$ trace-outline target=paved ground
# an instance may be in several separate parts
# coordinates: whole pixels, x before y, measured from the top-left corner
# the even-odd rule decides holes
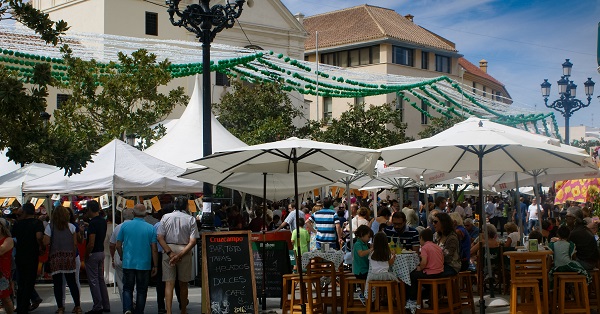
[[[55,303],[51,284],[37,284],[36,289],[44,301],[37,310],[31,313],[40,314],[53,314],[57,308]],[[500,296],[495,299],[490,301],[486,296],[486,305],[489,305],[485,313],[509,313],[509,309],[507,301],[508,296]],[[197,287],[190,287],[190,303],[188,307],[188,313],[201,313],[201,307],[200,303],[201,289]],[[111,313],[122,313],[122,307],[118,293],[118,289],[116,293],[113,288],[109,286],[109,294],[111,301]],[[82,284],[82,295],[81,300],[83,312],[90,310],[92,306],[92,300],[89,288],[86,284]],[[154,288],[150,286],[145,313],[157,313],[156,292]],[[267,298],[267,312],[274,313],[281,313],[279,306],[280,300],[275,298]],[[73,307],[72,299],[68,293],[67,298],[66,308],[69,313]],[[177,308],[177,303],[174,301],[174,308]],[[174,313],[179,313],[179,310],[174,310]],[[479,310],[476,306],[476,312],[479,313]],[[475,304],[478,305],[478,297]],[[259,304],[259,310],[263,307]],[[471,313],[467,311],[463,313]]]

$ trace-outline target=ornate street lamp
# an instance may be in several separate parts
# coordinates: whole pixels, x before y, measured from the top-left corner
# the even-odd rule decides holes
[[[51,117],[51,115],[45,111],[40,113],[40,118],[42,119],[43,127],[46,128],[47,128],[49,121]]]
[[[573,113],[582,108],[588,107],[590,105],[595,83],[590,78],[584,83],[585,89],[585,93],[587,97],[587,104],[575,98],[577,85],[572,81],[569,80],[573,64],[568,59],[562,64],[563,70],[563,74],[557,83],[559,88],[559,94],[560,98],[548,105],[548,98],[550,94],[551,83],[548,82],[548,79],[544,79],[544,81],[541,85],[541,91],[546,107],[553,109],[561,113],[565,119],[565,143],[570,145],[569,132],[569,120]]]
[[[210,7],[209,0],[200,0],[198,4],[193,4],[189,5],[182,11],[179,7],[180,0],[167,0],[169,19],[174,26],[183,27],[190,32],[194,33],[198,39],[202,44],[202,70],[203,82],[202,86],[203,116],[203,157],[212,154],[211,115],[211,97],[210,46],[216,35],[224,29],[233,27],[237,18],[241,15],[243,5],[246,0],[237,0],[233,3],[228,2],[224,5],[218,4]],[[205,182],[203,188],[203,205],[201,223],[201,229],[214,229],[214,219],[211,208],[212,196],[212,185]]]

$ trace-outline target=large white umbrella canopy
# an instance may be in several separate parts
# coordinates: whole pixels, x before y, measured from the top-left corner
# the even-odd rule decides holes
[[[368,174],[372,173],[379,154],[376,150],[321,142],[292,137],[285,140],[257,145],[225,150],[197,160],[192,161],[220,172],[244,172],[267,173],[294,173],[294,163],[298,172],[337,170],[350,171],[361,170]]]
[[[337,170],[352,172],[362,171],[368,174],[372,174],[377,160],[380,154],[375,150],[336,144],[327,143],[292,137],[285,140],[227,150],[193,161],[201,165],[206,166],[222,173],[231,172],[276,173],[291,174],[290,181],[293,180],[295,189],[294,193],[295,203],[298,204],[299,183],[298,174],[302,172]],[[298,239],[297,237],[298,252],[300,252],[300,238],[299,225],[296,224]],[[303,287],[302,271],[300,273],[300,286]],[[301,294],[301,303],[305,303],[305,296]],[[299,220],[299,210],[296,210],[296,220]],[[297,261],[301,260],[299,255]]]
[[[85,167],[82,172],[69,177],[64,175],[64,171],[56,171],[40,178],[25,182],[23,189],[25,194],[53,193],[87,195],[102,194],[108,192],[120,192],[131,195],[141,195],[155,193],[190,193],[202,191],[202,184],[197,181],[176,177],[184,172],[184,169],[170,164],[147,154],[119,140],[115,139],[98,150],[97,154],[92,157],[92,162]]]
[[[543,168],[564,168],[582,166],[587,155],[572,149],[563,148],[555,141],[533,135],[527,132],[495,123],[488,120],[472,117],[432,137],[381,149],[383,159],[391,166],[417,167],[427,169],[434,169],[447,172],[464,171],[477,171],[481,173],[485,171],[522,172]],[[484,228],[485,214],[483,210],[483,190],[479,189],[480,204],[478,208],[482,215],[480,222],[484,235],[487,242],[487,233]],[[480,291],[480,309],[484,311],[483,291]],[[479,186],[483,186],[483,177],[479,175]],[[485,255],[490,255],[487,246]]]
[[[587,155],[571,149],[566,149],[544,141],[535,142],[531,137],[539,137],[530,133],[486,120],[472,117],[432,137],[381,149],[382,156],[388,165],[440,170],[446,172],[466,172],[483,170],[487,171],[520,172],[544,168],[566,168],[582,165]],[[485,156],[481,170],[478,166],[479,156]]]
[[[222,173],[205,167],[199,168],[190,168],[180,177],[209,183],[233,189],[253,195],[260,196],[266,196],[267,199],[275,201],[293,196],[295,192],[294,182],[290,174],[282,173],[250,173],[246,172],[236,173]],[[345,172],[331,171],[314,171],[312,172],[302,172],[298,173],[298,191],[302,193],[317,188],[335,183],[341,178],[347,176]],[[266,175],[266,186],[262,185]]]
[[[0,196],[7,197],[15,197],[23,205],[22,195],[23,193],[22,189],[24,182],[35,179],[53,172],[60,171],[58,167],[40,163],[31,163],[33,164],[28,164],[9,173],[0,176]]]
[[[517,173],[517,178],[519,186],[531,186],[536,184],[540,184],[548,186],[552,184],[552,182],[557,181],[577,179],[588,179],[600,177],[600,171],[595,164],[586,162],[587,166],[585,167],[559,168],[546,168]],[[517,182],[513,173],[505,173],[496,175],[487,176],[483,177],[484,187],[489,188],[493,187],[498,191],[503,191],[516,188]]]

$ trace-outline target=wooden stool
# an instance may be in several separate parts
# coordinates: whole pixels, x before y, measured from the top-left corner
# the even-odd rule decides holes
[[[592,276],[592,282],[589,286],[590,300],[590,308],[595,310],[600,311],[600,271],[599,269],[595,269],[587,272]]]
[[[300,276],[294,277],[291,280],[291,285],[294,289],[292,290],[290,302],[290,314],[298,313],[302,314],[301,303],[301,296],[300,300],[296,300],[296,288],[298,288],[299,294],[304,294],[306,297],[306,314],[323,313],[323,304],[321,296],[321,284],[320,280],[321,276],[315,275],[303,275],[303,283],[304,287],[300,287]]]
[[[421,305],[421,309],[417,309],[417,313],[450,313],[452,314],[461,312],[461,306],[460,295],[457,290],[454,290],[457,286],[452,283],[457,282],[458,278],[457,276],[448,277],[431,279],[418,279],[417,305]],[[426,285],[431,285],[431,296],[429,300],[431,307],[424,310],[423,303],[422,288]],[[440,307],[443,296],[440,292],[440,287],[446,290],[447,296],[447,307]]]
[[[298,278],[300,276],[297,274],[284,274],[283,276],[283,280],[282,297],[280,307],[282,310],[282,314],[287,314],[290,308],[290,298],[288,298],[288,294],[295,291],[295,287],[291,286],[293,277],[294,278]],[[296,300],[298,305],[300,301],[301,300]]]
[[[472,287],[472,280],[475,276],[475,274],[469,271],[463,271],[458,274],[458,281],[461,304],[461,309],[470,309],[472,314],[475,314],[475,309],[473,292]]]
[[[537,310],[537,314],[542,314],[542,309],[541,298],[539,288],[539,284],[538,280],[530,278],[525,278],[518,280],[513,279],[511,282],[510,309],[510,314],[516,314],[518,311],[517,307],[519,304],[517,300],[519,288],[524,289],[530,289],[533,291],[534,299],[533,305],[531,302],[525,303],[520,304],[522,308],[529,308],[522,312],[529,313],[535,313]],[[523,310],[519,310],[520,313]]]
[[[554,285],[559,289],[558,304],[558,313],[581,313],[590,314],[590,308],[586,277],[584,275],[574,274],[561,274],[556,276],[557,280]],[[574,302],[567,302],[566,298],[567,298],[566,292],[567,284],[574,284]]]
[[[368,286],[368,294],[366,308],[367,309],[366,313],[381,314],[385,313],[392,314],[394,313],[394,299],[399,303],[401,299],[399,291],[398,282],[390,280],[384,281],[369,281]],[[380,303],[380,299],[381,293],[384,288],[386,290],[387,298],[387,307],[384,308]],[[376,308],[372,309],[373,305]],[[371,302],[372,299],[375,302]],[[398,308],[400,307],[398,303]],[[375,290],[375,293],[372,291]]]
[[[367,310],[360,300],[356,300],[354,297],[355,286],[361,286],[361,293],[364,293],[365,289],[365,279],[358,279],[355,277],[346,277],[343,284],[342,289],[343,302],[342,303],[342,313],[357,312],[366,312]]]

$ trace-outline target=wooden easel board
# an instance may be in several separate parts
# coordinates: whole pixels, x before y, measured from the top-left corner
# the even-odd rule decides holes
[[[257,296],[250,231],[229,231],[221,232],[202,233],[202,285],[206,292],[202,299],[208,306],[209,313],[214,314],[237,313],[258,313]]]

